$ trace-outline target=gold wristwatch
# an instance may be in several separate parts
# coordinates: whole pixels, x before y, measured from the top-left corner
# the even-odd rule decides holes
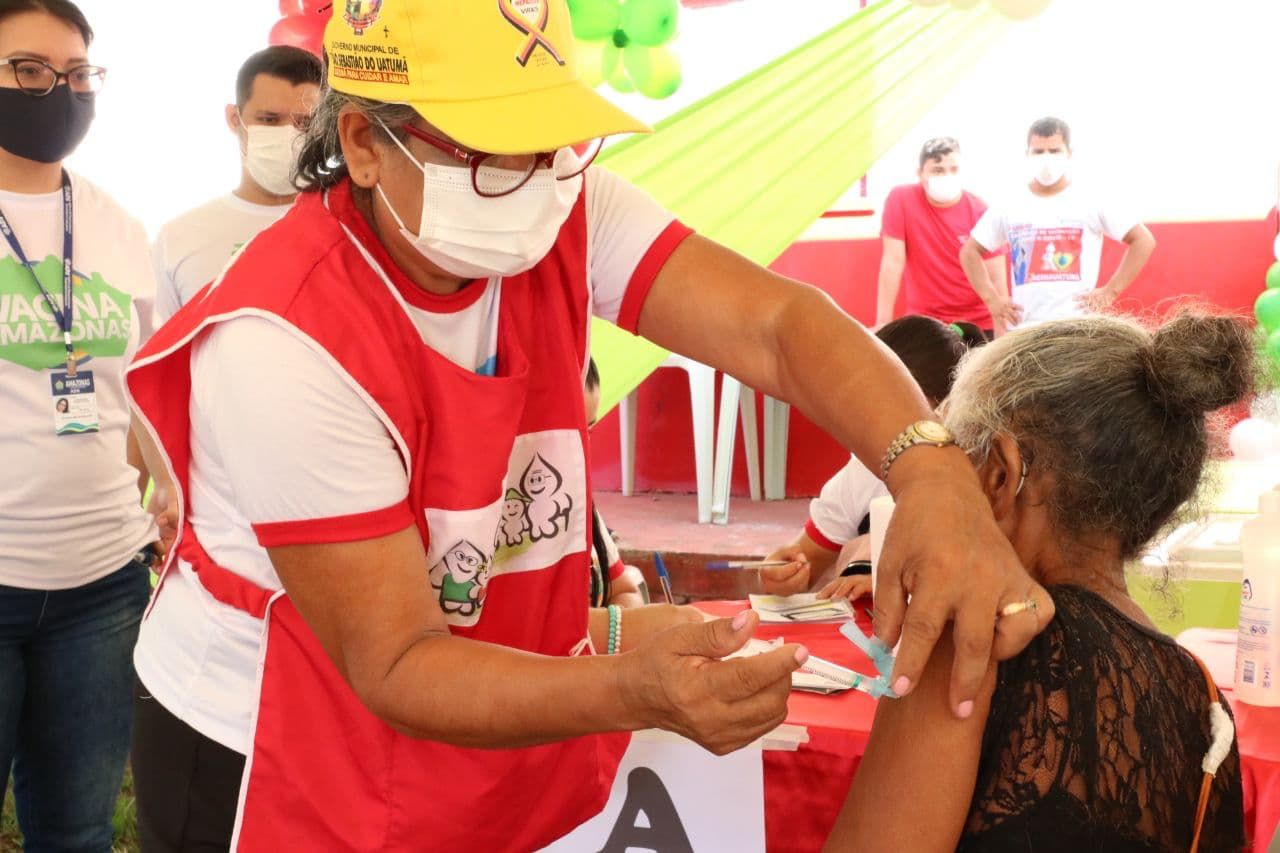
[[[881,463],[881,479],[887,480],[890,467],[897,458],[909,448],[919,445],[938,447],[953,446],[955,442],[953,435],[944,425],[935,421],[921,420],[910,425],[891,443]]]

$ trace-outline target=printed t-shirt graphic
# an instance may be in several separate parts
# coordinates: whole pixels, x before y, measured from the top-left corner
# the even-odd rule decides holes
[[[1080,282],[1082,278],[1082,259],[1084,236],[1084,229],[1083,225],[1040,228],[1027,226],[1011,229],[1010,237],[1014,286],[1046,282]]]
[[[60,302],[63,280],[61,259],[51,255],[25,269],[18,259],[11,256],[0,258],[0,358],[35,371],[65,366],[66,357],[61,330],[30,275],[34,273],[48,292]],[[78,364],[89,364],[94,357],[119,357],[125,354],[132,330],[131,299],[128,294],[112,286],[98,273],[87,274],[73,269],[74,318],[72,334]]]

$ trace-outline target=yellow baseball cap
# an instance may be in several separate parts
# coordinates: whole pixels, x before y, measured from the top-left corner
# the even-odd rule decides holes
[[[567,0],[336,0],[324,36],[329,85],[336,91],[373,100],[409,104],[428,122],[464,146],[483,152],[505,154],[549,151],[608,135],[650,131],[648,126],[611,104],[579,79]]]

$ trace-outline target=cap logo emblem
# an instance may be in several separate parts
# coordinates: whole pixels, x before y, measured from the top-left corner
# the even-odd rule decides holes
[[[360,36],[377,21],[383,4],[383,0],[346,0],[343,18],[356,36]]]
[[[546,31],[550,13],[550,0],[497,0],[499,11],[509,23],[527,37],[523,45],[514,58],[523,67],[527,66],[538,47],[543,48],[557,64],[564,66],[565,62],[547,36]]]

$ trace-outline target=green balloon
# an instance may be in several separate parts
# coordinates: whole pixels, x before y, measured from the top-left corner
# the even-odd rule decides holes
[[[632,46],[623,51],[623,59],[629,76],[639,91],[647,97],[654,99],[662,99],[668,97],[678,89],[682,81],[681,67],[677,58],[667,47],[652,48],[637,46]]]
[[[577,38],[588,41],[600,40],[610,37],[619,24],[621,13],[621,8],[618,0],[568,0],[573,32]]]
[[[1264,349],[1266,353],[1277,367],[1280,367],[1280,330],[1270,334],[1266,341]]]
[[[1280,289],[1269,289],[1263,291],[1256,300],[1254,308],[1256,317],[1260,325],[1269,333],[1273,333],[1280,329]]]
[[[1275,289],[1280,288],[1280,261],[1275,261],[1268,270],[1266,274],[1266,287],[1269,289]]]
[[[622,53],[611,41],[606,41],[603,45],[601,55],[601,68],[604,79],[609,80],[618,72],[622,64]]]
[[[636,91],[636,87],[628,77],[624,62],[618,62],[612,73],[608,75],[607,79],[610,85],[617,91],[626,94]]]
[[[627,35],[630,41],[643,46],[656,46],[664,44],[673,38],[677,30],[679,6],[678,0],[625,0],[622,9],[620,27]]]

